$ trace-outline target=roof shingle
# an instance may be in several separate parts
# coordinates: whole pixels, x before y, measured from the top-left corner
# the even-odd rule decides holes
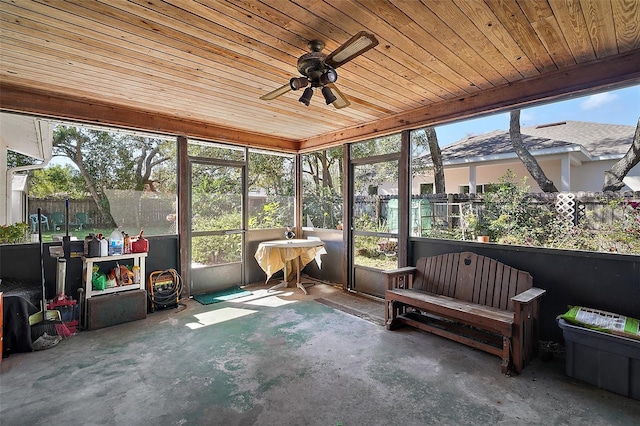
[[[538,151],[554,148],[561,150],[572,151],[581,147],[594,157],[613,155],[624,155],[631,145],[635,130],[633,126],[620,125],[573,121],[568,121],[544,125],[521,128],[523,141],[528,150],[534,154]],[[489,133],[467,137],[442,148],[443,161],[453,161],[463,159],[475,159],[502,154],[515,154],[508,131],[497,130]]]

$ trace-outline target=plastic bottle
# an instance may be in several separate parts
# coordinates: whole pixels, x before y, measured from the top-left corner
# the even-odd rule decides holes
[[[129,235],[130,234],[124,233],[124,243],[123,250],[125,254],[130,254],[131,252],[131,239]]]
[[[97,238],[93,238],[89,241],[88,246],[88,257],[99,257],[100,255],[100,242]]]
[[[108,250],[109,244],[106,238],[103,237],[102,234],[99,234],[98,237],[100,241],[100,256],[103,257],[108,256]]]
[[[132,269],[134,275],[133,278],[133,283],[136,284],[140,284],[140,267],[138,266],[133,266]]]
[[[108,255],[110,256],[115,255],[119,255],[123,254],[123,240],[122,233],[117,229],[111,233],[109,240],[109,244]]]
[[[84,239],[83,253],[85,257],[90,257],[89,254],[89,243],[94,239],[94,235],[93,233],[89,233]]]

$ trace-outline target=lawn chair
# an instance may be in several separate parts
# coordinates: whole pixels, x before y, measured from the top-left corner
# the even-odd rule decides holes
[[[49,219],[50,219],[52,228],[57,231],[57,230],[61,230],[65,225],[65,217],[64,213],[60,212],[54,212],[50,214]]]
[[[33,234],[37,232],[38,228],[38,214],[31,214],[29,216],[31,227],[31,233]],[[49,221],[46,215],[41,214],[40,217],[40,222],[44,229],[45,227],[48,232],[50,230],[49,225]]]
[[[93,228],[94,223],[93,218],[89,217],[88,213],[83,212],[79,212],[74,214],[76,225],[77,225],[79,230],[81,230],[84,228]]]

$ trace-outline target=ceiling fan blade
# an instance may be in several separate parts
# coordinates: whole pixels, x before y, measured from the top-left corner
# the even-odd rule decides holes
[[[331,104],[337,109],[339,109],[344,108],[349,106],[350,104],[349,100],[342,94],[334,84],[326,84],[328,85],[324,86],[329,88],[336,98],[336,100]]]
[[[291,90],[291,87],[289,83],[279,88],[260,97],[261,100],[271,100],[276,98],[286,93]]]
[[[335,68],[340,66],[354,58],[362,54],[372,48],[379,44],[375,36],[364,31],[360,31],[346,42],[326,57],[325,63]]]

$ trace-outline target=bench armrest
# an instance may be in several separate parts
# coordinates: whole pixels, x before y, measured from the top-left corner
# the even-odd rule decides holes
[[[534,300],[544,295],[547,291],[542,289],[533,287],[533,288],[527,290],[511,298],[512,301],[525,304],[530,303]]]
[[[413,274],[416,270],[418,268],[409,266],[410,267],[404,267],[396,269],[386,270],[380,271],[384,274],[388,276],[392,276],[403,275]]]
[[[413,276],[417,268],[415,267],[403,267],[403,268],[381,271],[386,277],[386,289],[389,290],[393,288],[397,288],[401,286],[401,282],[403,288],[412,288]]]

